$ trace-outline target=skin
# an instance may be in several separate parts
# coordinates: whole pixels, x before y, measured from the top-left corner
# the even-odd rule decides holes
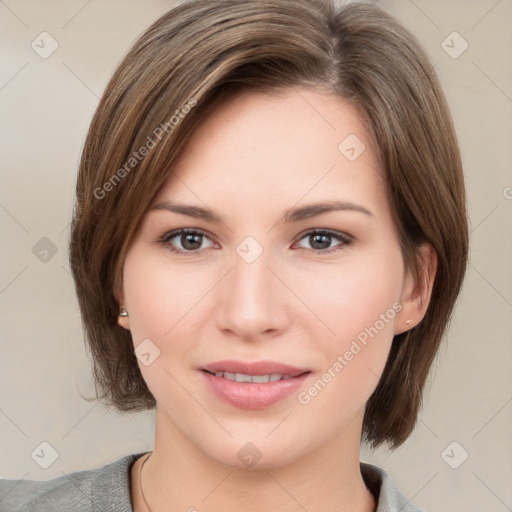
[[[289,88],[279,94],[239,93],[220,105],[193,134],[170,177],[158,193],[153,205],[169,200],[209,208],[222,217],[224,223],[215,223],[164,210],[149,210],[127,254],[118,296],[130,314],[118,322],[131,331],[135,348],[148,337],[161,353],[149,366],[139,363],[143,377],[157,401],[155,447],[142,473],[143,492],[153,512],[172,510],[229,511],[233,510],[332,511],[373,512],[377,506],[360,473],[359,454],[364,406],[379,382],[394,336],[420,323],[428,305],[437,263],[435,253],[428,244],[419,250],[429,273],[416,283],[404,265],[374,147],[357,110],[339,98],[304,88]],[[312,370],[300,391],[307,390],[350,346],[360,332],[371,326],[397,302],[401,309],[307,405],[299,402],[297,393],[264,410],[246,410],[225,403],[210,392],[198,367],[224,358],[251,361],[269,359]],[[283,210],[325,200],[338,200],[361,204],[371,215],[352,210],[333,211],[291,223],[283,223]],[[350,134],[356,134],[367,148],[355,161],[349,161],[337,147]],[[264,249],[258,259],[248,264],[237,252],[237,247],[249,235]],[[250,441],[262,455],[255,467],[247,468],[236,454]],[[136,510],[147,511],[139,493],[140,458],[132,468],[132,498]],[[193,228],[206,233],[192,244],[179,235],[163,243],[161,238],[179,228]],[[322,240],[306,234],[317,227],[351,236],[348,245],[333,237]],[[191,254],[185,255],[169,251],[171,247]]]

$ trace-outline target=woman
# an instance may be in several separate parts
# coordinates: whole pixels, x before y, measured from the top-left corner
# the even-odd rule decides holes
[[[0,510],[166,511],[297,510],[418,511],[382,468],[359,461],[360,444],[400,446],[414,429],[428,372],[450,318],[467,267],[468,235],[462,165],[450,114],[435,72],[416,39],[384,10],[375,4],[353,3],[338,8],[323,0],[194,0],[180,4],[154,23],[138,40],[112,76],[92,121],[80,163],[70,248],[70,259],[86,335],[92,353],[98,396],[122,412],[156,408],[155,448],[149,453],[129,455],[100,469],[79,472],[46,482],[2,481]]]

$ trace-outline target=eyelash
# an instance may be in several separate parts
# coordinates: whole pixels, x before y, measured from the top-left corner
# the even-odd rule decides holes
[[[299,240],[300,240],[313,235],[324,235],[333,238],[342,243],[335,247],[327,250],[305,249],[317,254],[323,255],[333,253],[339,250],[344,246],[349,246],[352,242],[352,238],[347,235],[329,230],[323,229],[313,229],[303,234]],[[196,256],[201,250],[201,249],[193,251],[185,251],[174,248],[171,244],[170,241],[178,236],[185,234],[201,235],[207,238],[211,238],[204,232],[197,229],[187,228],[183,228],[164,235],[159,241],[161,243],[166,246],[170,252],[185,256]]]

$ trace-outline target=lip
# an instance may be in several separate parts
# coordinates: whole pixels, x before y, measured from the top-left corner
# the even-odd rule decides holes
[[[292,395],[300,388],[312,372],[308,369],[303,369],[274,361],[259,361],[250,363],[231,360],[209,363],[200,369],[210,390],[219,398],[229,404],[242,409],[260,410],[271,406]],[[213,373],[218,371],[254,375],[280,374],[292,377],[283,380],[260,383],[232,381],[223,377],[218,377]]]

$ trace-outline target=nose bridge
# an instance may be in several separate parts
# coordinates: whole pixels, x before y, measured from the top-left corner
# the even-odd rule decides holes
[[[236,252],[233,256],[232,263],[233,268],[229,275],[225,285],[227,287],[220,317],[221,328],[230,330],[242,337],[249,338],[256,337],[266,331],[282,329],[286,321],[286,317],[283,291],[273,273],[268,267],[272,268],[272,251],[267,250],[252,237],[248,237],[236,247]]]

